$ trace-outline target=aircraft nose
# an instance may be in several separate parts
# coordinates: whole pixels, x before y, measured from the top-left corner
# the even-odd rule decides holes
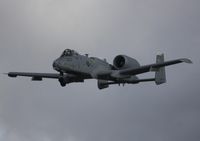
[[[59,65],[59,61],[57,60],[56,59],[53,63],[53,68],[58,71],[60,71]]]

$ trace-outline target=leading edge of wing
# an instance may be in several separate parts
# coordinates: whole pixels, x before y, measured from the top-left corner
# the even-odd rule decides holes
[[[161,63],[152,64],[143,66],[140,67],[135,69],[136,68],[132,69],[131,68],[129,69],[121,70],[119,73],[122,75],[135,75],[144,73],[158,69],[162,67],[168,66],[176,64],[183,63],[183,62],[186,63],[192,64],[192,61],[190,59],[184,58],[180,58],[182,59],[179,59],[168,61]]]
[[[60,75],[61,74],[51,73],[39,73],[25,72],[10,72],[6,74],[10,77],[24,76],[27,77],[34,77],[49,78],[58,79]]]

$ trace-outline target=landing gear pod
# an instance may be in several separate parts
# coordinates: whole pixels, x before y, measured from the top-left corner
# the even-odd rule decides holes
[[[98,80],[97,84],[99,89],[104,89],[109,87],[109,84],[106,84],[109,82],[105,80]]]

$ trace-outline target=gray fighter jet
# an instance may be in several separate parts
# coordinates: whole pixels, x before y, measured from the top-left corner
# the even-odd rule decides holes
[[[112,65],[108,63],[104,58],[104,60],[94,57],[88,57],[88,55],[81,55],[75,51],[70,49],[66,49],[58,59],[53,62],[53,66],[54,70],[58,71],[60,73],[41,73],[19,72],[11,72],[7,73],[9,77],[13,77],[22,76],[31,77],[33,81],[42,81],[43,78],[48,78],[57,79],[63,87],[70,83],[79,82],[84,82],[85,79],[96,79],[99,90],[100,89],[108,88],[111,84],[136,84],[140,82],[145,82],[154,81],[158,85],[162,84],[166,82],[165,66],[173,65],[184,62],[187,63],[192,63],[192,61],[188,59],[184,58],[168,61],[164,61],[164,54],[157,55],[156,59],[156,63],[148,65],[141,66],[137,60],[128,56],[124,55],[119,55],[115,57]],[[139,79],[136,75],[148,72],[153,72],[151,71],[155,72],[155,77],[146,79]]]

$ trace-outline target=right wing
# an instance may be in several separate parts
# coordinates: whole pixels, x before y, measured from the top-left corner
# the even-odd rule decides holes
[[[44,77],[45,78],[56,79],[60,82],[62,86],[66,86],[64,85],[74,82],[84,82],[84,79],[90,79],[91,77],[86,76],[79,74],[80,75],[68,74],[64,74],[62,75],[58,73],[39,73],[23,72],[10,72],[6,74],[10,77],[24,76],[25,77],[32,77],[32,81],[42,81]]]
[[[7,75],[10,77],[15,77],[19,76],[32,77],[32,80],[39,81],[43,80],[42,79],[42,78],[46,78],[59,79],[60,75],[61,74],[55,73],[37,73],[23,72],[9,72]]]

